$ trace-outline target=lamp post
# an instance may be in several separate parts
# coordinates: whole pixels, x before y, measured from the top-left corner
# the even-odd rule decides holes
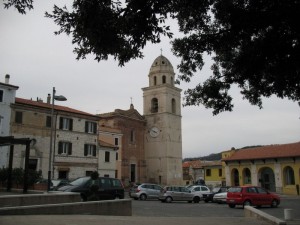
[[[55,95],[56,93],[55,87],[53,87],[52,97],[51,114],[51,122],[50,139],[49,157],[48,180],[48,184],[47,189],[48,193],[50,191],[51,183],[51,172],[52,154],[53,137],[54,121],[53,123],[54,113],[54,100],[59,101],[65,101],[67,100],[66,97],[65,97],[61,95],[57,96]]]

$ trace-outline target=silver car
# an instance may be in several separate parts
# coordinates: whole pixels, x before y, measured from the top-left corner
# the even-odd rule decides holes
[[[156,184],[147,183],[143,183],[139,185],[135,185],[132,189],[131,187],[129,194],[130,197],[135,199],[136,200],[141,199],[139,200],[154,199],[158,199],[160,192],[162,189],[162,187]]]
[[[170,202],[175,201],[187,201],[190,203],[194,201],[195,203],[200,201],[198,199],[189,189],[188,189],[184,186],[167,186],[163,188],[164,189],[160,192],[159,199],[162,202],[172,203]]]
[[[199,202],[199,201],[203,199],[203,195],[206,194],[207,194],[211,193],[210,189],[206,186],[200,185],[192,185],[194,186],[189,186],[187,187],[195,197],[195,200]]]
[[[218,193],[213,196],[213,202],[220,203],[218,204],[225,203],[226,203],[227,193],[228,192],[221,192],[223,193]]]

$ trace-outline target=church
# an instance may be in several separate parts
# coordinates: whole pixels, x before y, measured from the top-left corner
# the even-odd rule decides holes
[[[113,112],[98,115],[100,119],[99,124],[99,139],[105,141],[109,141],[109,136],[116,136],[122,134],[122,138],[112,138],[117,142],[122,141],[118,144],[119,148],[117,156],[117,169],[116,177],[120,178],[126,185],[129,182],[151,182],[166,185],[166,184],[181,185],[183,181],[182,176],[182,139],[181,116],[181,89],[174,86],[175,76],[174,70],[172,65],[168,59],[161,54],[155,59],[150,68],[148,76],[149,83],[148,87],[142,88],[143,94],[143,116],[131,105],[129,110],[123,110],[117,109]],[[109,132],[111,129],[115,129],[115,133]]]

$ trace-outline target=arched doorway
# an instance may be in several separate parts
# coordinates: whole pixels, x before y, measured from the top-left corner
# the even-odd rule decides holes
[[[258,174],[259,178],[260,178],[259,181],[262,187],[272,192],[274,192],[276,191],[275,184],[275,177],[274,173],[272,169],[268,167],[263,167],[265,168],[261,168]]]
[[[251,172],[249,168],[244,168],[243,173],[243,184],[251,184]]]
[[[232,169],[231,176],[232,187],[233,186],[237,186],[241,185],[239,183],[239,172],[236,168]]]

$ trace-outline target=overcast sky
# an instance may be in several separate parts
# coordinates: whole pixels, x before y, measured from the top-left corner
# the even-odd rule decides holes
[[[56,87],[57,95],[65,95],[68,100],[63,105],[93,114],[111,112],[117,109],[128,110],[132,99],[135,108],[143,115],[143,94],[141,88],[148,86],[148,75],[150,67],[155,58],[161,54],[168,58],[173,65],[176,74],[178,74],[177,66],[180,60],[172,55],[170,41],[166,38],[159,44],[146,46],[143,52],[145,58],[131,61],[123,67],[118,67],[118,63],[112,59],[98,63],[91,55],[85,60],[77,61],[70,38],[64,34],[57,36],[53,33],[59,29],[52,20],[44,17],[45,10],[51,12],[54,4],[60,6],[73,1],[46,1],[35,1],[33,10],[24,15],[19,14],[15,9],[4,10],[3,2],[0,3],[0,81],[4,82],[5,75],[10,74],[10,84],[18,86],[17,97],[32,99],[40,98],[46,101],[47,94],[52,92],[52,87]],[[241,148],[245,146],[279,144],[291,143],[300,141],[300,109],[298,103],[273,97],[263,100],[263,107],[262,111],[256,106],[251,106],[247,101],[243,100],[238,89],[232,89],[234,112],[226,112],[213,117],[211,109],[206,109],[202,106],[188,107],[182,107],[183,158],[203,156],[227,150],[232,147]],[[210,75],[209,59],[205,67],[189,84],[181,83],[182,94],[188,88],[193,88],[198,82],[202,81]]]

